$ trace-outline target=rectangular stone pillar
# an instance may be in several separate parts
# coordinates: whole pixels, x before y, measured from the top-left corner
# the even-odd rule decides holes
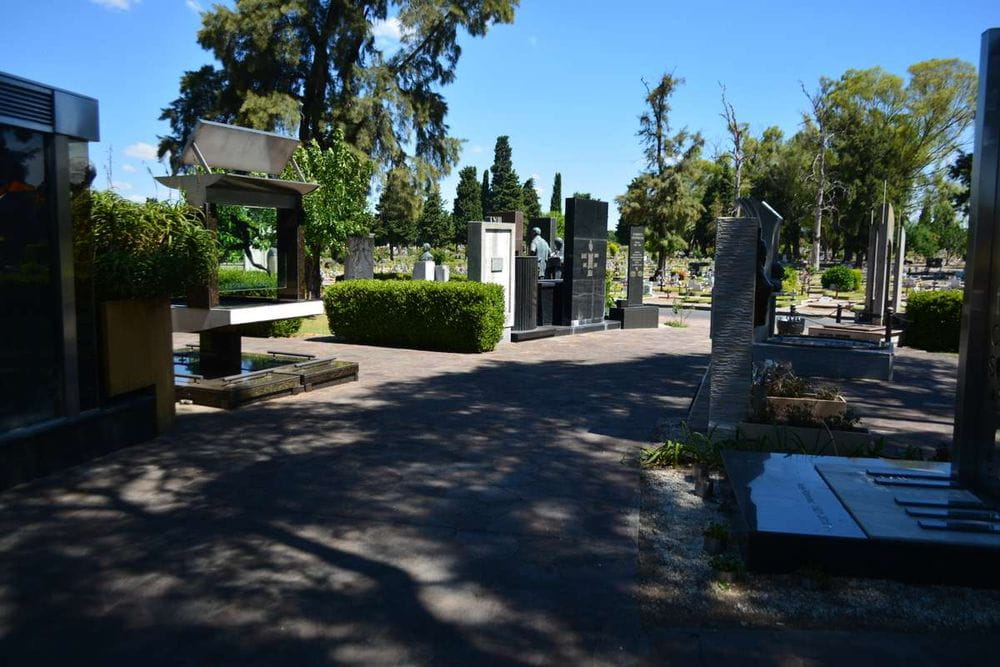
[[[348,251],[345,260],[345,271],[344,278],[348,280],[353,279],[374,279],[374,233],[363,236],[350,236],[347,240]]]
[[[513,325],[515,296],[514,287],[515,274],[514,267],[514,239],[515,229],[514,225],[502,222],[468,222],[468,280],[485,283],[497,284],[503,286],[505,303],[504,310],[505,341],[510,341],[510,330]]]
[[[754,340],[754,299],[759,233],[758,221],[754,218],[720,218],[717,222],[715,265],[716,269],[711,315],[712,349],[709,373],[709,426],[731,431],[740,422],[746,419],[749,409],[752,378],[752,347]]]
[[[515,278],[516,292],[513,331],[525,331],[535,329],[537,325],[538,285],[538,265],[536,256],[517,256],[515,260]]]
[[[303,222],[304,213],[300,205],[292,209],[280,208],[276,210],[278,278],[277,296],[279,300],[300,300],[306,297],[305,268],[304,264],[305,250]]]
[[[607,233],[608,203],[595,200],[568,198],[566,202],[566,222],[565,257],[563,273],[564,305],[563,322],[574,326],[584,324],[603,322],[605,311],[605,279],[607,255]]]
[[[525,244],[526,240],[524,220],[524,214],[520,211],[504,211],[497,213],[492,216],[499,217],[502,222],[506,223],[513,224],[515,228],[514,242],[515,246],[515,255],[526,254],[526,249]]]
[[[1000,405],[1000,341],[991,333],[1000,327],[1000,27],[984,32],[982,40],[970,205],[969,248],[962,321],[953,454],[953,469],[961,482],[976,491],[1000,498],[1000,449],[996,438]]]
[[[865,309],[865,319],[874,324],[882,324],[889,290],[890,262],[892,251],[892,240],[894,236],[894,213],[891,204],[885,203],[874,217],[870,230]]]
[[[641,226],[631,226],[630,231],[628,253],[627,286],[627,305],[632,306],[641,306],[643,302],[643,289],[645,254],[644,237],[645,228]]]
[[[236,331],[229,329],[214,329],[199,333],[199,373],[207,378],[215,378],[239,374],[241,363],[241,335]]]
[[[894,249],[894,261],[892,271],[893,276],[890,295],[890,302],[895,312],[899,313],[903,294],[903,286],[905,267],[906,235],[905,227],[901,224],[897,233],[897,238]]]

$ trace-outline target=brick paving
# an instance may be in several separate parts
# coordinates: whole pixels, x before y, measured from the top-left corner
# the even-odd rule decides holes
[[[175,429],[155,440],[0,495],[0,664],[247,665],[304,664],[623,664],[677,660],[679,664],[729,663],[744,648],[759,659],[814,655],[805,635],[741,634],[644,627],[637,599],[638,479],[634,448],[647,441],[659,420],[682,417],[708,360],[707,320],[692,318],[690,328],[598,333],[504,346],[491,354],[465,355],[346,345],[321,340],[246,340],[246,349],[306,352],[360,362],[360,381],[226,412],[182,405]],[[846,643],[815,637],[842,652]]]

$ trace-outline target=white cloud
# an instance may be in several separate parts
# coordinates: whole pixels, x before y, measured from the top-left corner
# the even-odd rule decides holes
[[[138,142],[129,146],[125,150],[125,154],[130,157],[136,158],[142,160],[154,160],[157,158],[156,149],[153,145],[143,142]]]
[[[140,0],[91,0],[91,2],[107,9],[119,11],[127,11],[139,3]]]
[[[192,11],[199,14],[204,11],[203,6],[196,0],[185,0],[186,6]]]
[[[402,37],[402,25],[397,17],[392,17],[385,20],[376,21],[373,25],[372,30],[373,36],[377,39],[381,38],[394,41],[400,41]]]
[[[145,196],[134,194],[135,195],[130,195],[126,198],[133,202],[143,204],[141,203],[145,203],[147,198]]]
[[[126,173],[136,173],[137,170],[135,166],[126,163],[121,166],[121,170]]]
[[[134,186],[130,182],[114,180],[111,183],[111,187],[116,190],[132,190]]]

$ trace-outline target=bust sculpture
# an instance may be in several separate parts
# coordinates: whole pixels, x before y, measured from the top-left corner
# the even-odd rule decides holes
[[[424,243],[422,247],[423,251],[422,255],[420,257],[420,261],[433,261],[434,259],[432,254],[430,251],[432,246],[428,243]]]
[[[548,279],[558,279],[562,277],[562,270],[564,258],[564,243],[562,239],[557,237],[553,241],[553,246],[546,264],[544,277]]]
[[[546,240],[542,237],[540,228],[534,227],[531,231],[531,240],[529,246],[529,250],[537,259],[539,278],[544,277],[547,264],[551,253],[549,245]]]

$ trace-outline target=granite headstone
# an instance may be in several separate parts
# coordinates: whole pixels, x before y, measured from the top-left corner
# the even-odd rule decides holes
[[[350,236],[347,240],[348,249],[345,261],[345,279],[374,279],[374,234],[361,236]]]
[[[563,272],[564,307],[564,322],[574,325],[603,322],[605,311],[605,280],[607,249],[607,232],[608,206],[607,202],[569,197],[566,201],[566,225],[565,256]]]

